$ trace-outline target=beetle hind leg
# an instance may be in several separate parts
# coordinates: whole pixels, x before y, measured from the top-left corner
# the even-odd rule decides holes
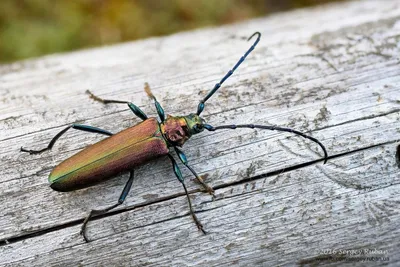
[[[72,124],[61,131],[55,136],[53,138],[50,142],[47,147],[39,150],[31,150],[21,147],[20,151],[23,152],[27,152],[31,154],[38,154],[43,152],[47,150],[51,150],[57,140],[66,132],[71,128],[79,130],[88,132],[97,133],[110,136],[113,135],[113,134],[105,130],[98,128],[90,126],[77,124]]]
[[[123,203],[130,190],[131,189],[134,177],[134,173],[133,169],[130,173],[130,177],[125,185],[123,190],[119,198],[117,203],[104,209],[96,210],[91,210],[84,220],[81,229],[80,233],[83,237],[86,242],[90,242],[86,235],[86,231],[87,225],[89,221],[92,217],[100,215],[105,213],[115,208]]]

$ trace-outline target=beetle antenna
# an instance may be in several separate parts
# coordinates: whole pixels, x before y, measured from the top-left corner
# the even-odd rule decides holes
[[[234,129],[241,128],[262,129],[276,131],[287,132],[292,133],[296,135],[302,136],[304,138],[309,139],[318,144],[322,149],[324,153],[324,164],[326,163],[328,158],[328,154],[325,147],[324,146],[320,141],[315,138],[293,129],[280,127],[276,126],[256,125],[252,124],[232,125],[225,125],[214,127],[210,125],[206,124],[205,123],[204,128],[210,131],[215,131],[221,129]]]
[[[253,45],[249,48],[246,52],[239,60],[231,70],[221,79],[219,83],[215,84],[214,88],[207,94],[205,98],[201,100],[199,104],[198,103],[197,115],[200,115],[202,111],[203,111],[205,106],[205,102],[218,90],[221,86],[234,72],[254,49],[260,40],[261,36],[261,32],[256,32],[248,38],[248,42],[249,41],[257,34],[257,38]]]

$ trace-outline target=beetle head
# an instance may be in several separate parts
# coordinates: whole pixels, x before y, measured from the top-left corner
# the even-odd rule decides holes
[[[184,116],[184,117],[186,121],[188,129],[190,133],[190,135],[196,134],[202,132],[204,129],[204,123],[205,123],[204,119],[199,116],[196,114],[190,114],[186,116]]]

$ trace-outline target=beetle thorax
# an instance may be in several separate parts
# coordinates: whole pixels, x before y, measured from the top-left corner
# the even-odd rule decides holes
[[[161,124],[161,130],[165,138],[167,139],[168,143],[174,146],[181,146],[189,139],[191,135],[187,125],[186,120],[182,117],[175,117],[168,115],[166,120]]]
[[[184,116],[179,116],[175,117],[175,116],[168,115],[166,120],[160,124],[162,133],[163,135],[171,146],[182,146],[192,135],[200,133],[204,130],[204,120],[196,114],[191,114]]]

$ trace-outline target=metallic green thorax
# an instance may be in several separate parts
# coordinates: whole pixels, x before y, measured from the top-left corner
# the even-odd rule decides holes
[[[202,132],[204,129],[204,120],[196,114],[190,114],[186,116],[174,116],[168,115],[165,121],[160,124],[162,133],[167,141],[171,146],[181,146],[193,135]]]

